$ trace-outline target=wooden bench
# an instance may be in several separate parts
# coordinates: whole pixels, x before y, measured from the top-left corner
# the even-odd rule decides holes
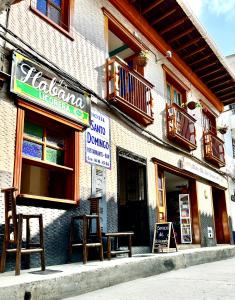
[[[131,257],[132,255],[132,237],[134,234],[134,232],[114,232],[112,233],[106,233],[105,235],[107,238],[107,256],[109,260],[111,259],[111,255],[114,254],[119,254],[128,253],[128,256]],[[124,237],[128,237],[128,250],[111,250],[111,238],[113,238],[114,237],[119,238]]]

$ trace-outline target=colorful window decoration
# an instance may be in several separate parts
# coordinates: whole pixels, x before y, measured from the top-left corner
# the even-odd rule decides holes
[[[29,141],[25,140],[23,142],[23,147],[22,151],[24,155],[29,156],[35,158],[42,159],[42,145]]]
[[[26,121],[24,125],[24,135],[22,152],[24,156],[60,165],[64,165],[64,140],[59,134],[33,123]]]

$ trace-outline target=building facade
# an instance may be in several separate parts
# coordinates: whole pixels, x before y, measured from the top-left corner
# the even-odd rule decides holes
[[[178,244],[194,244],[204,246],[231,243],[230,215],[227,178],[222,137],[217,131],[217,118],[222,111],[224,101],[230,101],[226,93],[217,89],[218,84],[226,84],[225,80],[215,76],[214,66],[209,57],[213,58],[227,77],[231,76],[216,50],[203,35],[203,31],[184,6],[176,1],[158,1],[141,5],[140,1],[74,0],[63,6],[60,1],[26,1],[13,4],[8,12],[2,12],[1,46],[0,137],[0,188],[16,186],[18,211],[43,214],[47,265],[65,263],[67,259],[70,220],[72,216],[89,211],[89,197],[98,193],[102,195],[101,208],[102,232],[134,230],[134,251],[151,251],[154,227],[155,222],[173,222]],[[0,223],[3,231],[4,226],[3,211],[3,194],[0,195]]]
[[[234,196],[235,190],[235,159],[234,161],[235,155],[235,147],[234,149],[235,143],[235,118],[234,114],[235,112],[234,108],[234,104],[229,104],[231,105],[226,106],[224,112],[221,116],[220,118],[222,123],[227,126],[227,131],[225,135],[224,136],[225,145],[226,161],[226,165],[228,176],[228,180],[230,200],[231,214],[232,222],[233,238],[234,240],[235,234],[235,206],[234,202],[235,200]],[[235,56],[234,54],[226,57],[226,62],[230,68],[233,73],[235,74]]]

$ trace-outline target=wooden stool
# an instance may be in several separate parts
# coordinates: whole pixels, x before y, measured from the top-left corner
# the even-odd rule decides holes
[[[99,249],[99,254],[101,262],[103,259],[103,248],[101,231],[100,226],[100,220],[98,215],[85,215],[72,217],[71,222],[70,232],[69,253],[69,259],[71,262],[73,247],[82,247],[83,249],[83,263],[85,264],[87,263],[88,255],[88,249],[91,248],[98,247]],[[81,224],[83,228],[83,233],[82,240],[78,242],[75,241],[74,236],[75,225],[75,221],[81,221]],[[96,222],[95,223],[96,231],[95,233],[91,233],[92,225],[92,221]]]
[[[107,238],[107,256],[109,260],[111,259],[111,255],[113,254],[117,254],[128,253],[128,256],[131,257],[132,255],[132,237],[134,234],[134,232],[114,232],[112,233],[106,233],[105,235]],[[124,237],[128,237],[128,250],[116,250],[116,249],[112,251],[111,248],[111,238],[113,237],[119,238]]]
[[[45,251],[44,247],[43,226],[43,222],[42,215],[32,215],[16,214],[16,202],[15,191],[18,191],[13,186],[12,188],[4,189],[0,191],[5,193],[5,227],[2,254],[1,260],[0,273],[5,271],[6,253],[16,252],[16,258],[15,275],[20,275],[21,259],[21,255],[24,254],[40,253],[41,264],[41,268],[44,272],[45,268]],[[38,219],[39,223],[39,243],[34,243],[30,242],[30,219]],[[22,249],[22,238],[23,220],[26,220],[26,247]],[[13,228],[13,240],[10,236],[11,232],[11,223]],[[12,244],[15,248],[9,248]]]

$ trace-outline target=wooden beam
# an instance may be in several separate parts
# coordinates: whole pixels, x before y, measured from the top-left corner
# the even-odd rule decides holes
[[[198,60],[196,60],[193,62],[188,64],[191,66],[196,65],[194,64],[198,64],[205,60],[209,58],[214,54],[212,52],[211,54],[204,57]]]
[[[204,50],[208,47],[206,46],[204,46],[196,50],[185,56],[182,55],[184,60],[185,59],[186,59]]]
[[[229,96],[234,95],[235,98],[235,90],[231,92],[222,96],[219,96],[219,98],[225,98]]]
[[[207,80],[207,84],[212,82],[215,81],[216,81],[220,79],[228,76],[228,74],[223,74],[225,75],[222,75],[213,79],[212,79],[208,81]]]
[[[169,44],[162,38],[150,24],[146,21],[144,17],[140,15],[138,11],[126,0],[109,0],[110,3],[114,5],[117,10],[121,12],[123,15],[134,27],[138,28],[138,31],[159,51],[165,56],[166,51],[171,51],[175,54],[169,60],[175,68],[201,92],[211,103],[217,110],[221,112],[224,108],[223,104],[219,99],[206,85],[192,70],[173,50]],[[178,9],[180,8],[175,8],[175,12]]]
[[[143,15],[147,13],[151,10],[155,8],[163,2],[166,0],[157,0],[153,2],[153,3],[143,10],[143,14],[142,12]]]
[[[197,69],[194,69],[194,72],[198,72],[208,68],[209,67],[217,64],[219,62],[216,61],[214,62],[212,62],[205,65]]]
[[[177,11],[177,8],[175,8],[171,10],[166,13],[167,14],[162,15],[162,16],[151,23],[151,26],[155,25],[163,20]]]
[[[176,41],[177,40],[178,40],[186,35],[187,35],[196,29],[193,27],[189,29],[176,36],[167,42],[170,44]]]
[[[200,76],[200,78],[203,78],[211,75],[220,71],[222,71],[223,68],[219,68],[219,69],[212,71],[211,72]]]
[[[210,89],[214,89],[222,85],[226,85],[227,83],[231,83],[231,80],[226,80],[228,81],[224,82],[218,84],[214,86],[211,86]]]
[[[235,103],[235,97],[231,97],[231,98],[224,100],[223,103],[227,103],[230,104]],[[231,102],[232,101],[234,102]]]
[[[215,92],[215,94],[219,94],[225,92],[223,91],[231,90],[229,89],[235,88],[235,86],[230,86],[226,88],[224,88],[221,90]]]
[[[176,53],[177,52],[178,52],[185,49],[194,44],[195,44],[201,40],[202,40],[202,37],[201,37],[194,39],[190,41],[187,43],[186,43],[179,47],[174,49]]]
[[[163,30],[159,32],[161,35],[162,35],[172,30],[173,29],[174,29],[185,22],[187,19],[188,21],[188,17],[185,17],[181,19],[167,27]]]

